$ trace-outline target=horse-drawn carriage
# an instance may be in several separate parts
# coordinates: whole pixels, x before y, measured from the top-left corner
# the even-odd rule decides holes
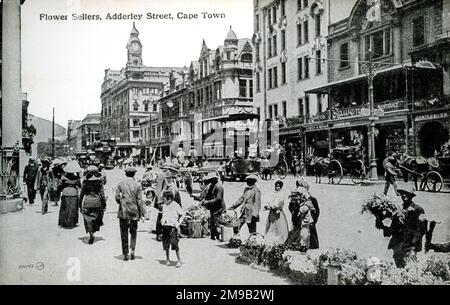
[[[268,159],[255,158],[251,158],[247,159],[239,158],[232,159],[226,163],[224,170],[225,179],[235,180],[238,178],[243,181],[247,176],[252,174],[259,175],[263,180],[267,178],[265,172],[266,171],[271,177],[273,173],[275,175],[282,179],[286,178],[288,171],[288,167],[287,163],[282,156],[275,165],[271,163]]]
[[[311,162],[311,166],[313,167],[316,178],[316,183],[321,183],[321,176],[326,174],[328,177],[328,183],[335,184],[339,184],[344,176],[349,176],[354,184],[359,184],[366,178],[366,168],[364,163],[362,160],[362,152],[358,146],[346,146],[332,149],[331,153],[329,158],[314,157]]]
[[[422,191],[427,190],[433,192],[440,192],[445,184],[450,182],[450,157],[432,157],[427,159],[423,157],[417,157],[407,156],[399,164],[405,182],[408,182],[409,177],[411,177],[415,184],[416,189]]]

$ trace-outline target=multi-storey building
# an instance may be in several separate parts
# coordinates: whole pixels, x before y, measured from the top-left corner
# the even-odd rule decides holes
[[[81,144],[79,147],[78,145],[78,141],[77,141],[79,130],[78,128],[81,124],[81,120],[70,120],[68,121],[67,134],[67,139],[68,149],[71,154],[73,154],[81,149]]]
[[[100,140],[100,113],[94,113],[92,114],[88,114],[81,122],[78,128],[81,139],[81,149],[86,151],[90,149],[94,151],[94,143],[99,142]]]
[[[147,67],[143,65],[142,54],[142,45],[139,39],[139,33],[133,23],[133,26],[127,46],[127,63],[125,67],[119,71],[110,70],[110,69],[105,70],[105,76],[101,92],[102,109],[101,114],[101,139],[106,140],[115,140],[117,149],[116,152],[124,156],[128,155],[132,150],[132,148],[137,146],[141,140],[139,121],[147,117],[150,112],[157,112],[159,107],[157,101],[164,85],[168,82],[170,73],[178,73],[183,68],[163,67]]]
[[[226,155],[231,155],[236,151],[244,155],[249,145],[236,145],[238,137],[248,137],[250,133],[257,131],[257,116],[254,112],[253,101],[252,54],[253,50],[250,39],[238,39],[231,26],[223,44],[215,49],[209,49],[204,41],[203,41],[198,61],[192,61],[186,75],[177,76],[172,75],[168,86],[163,92],[159,101],[160,107],[160,121],[153,123],[151,134],[154,139],[152,144],[160,150],[159,156],[166,156],[170,155],[172,143],[176,143],[187,152],[190,146],[195,145],[198,153],[205,153],[207,157],[222,157]]]
[[[302,154],[302,147],[301,124],[308,122],[313,122],[327,115],[327,96],[322,93],[307,94],[305,90],[327,83],[327,67],[324,61],[327,57],[326,39],[329,16],[329,1],[321,0],[254,0],[254,34],[253,38],[254,48],[254,104],[260,116],[261,121],[269,120],[279,122],[279,141],[285,145],[288,158]]]
[[[374,149],[379,174],[383,172],[382,162],[385,156],[394,151],[429,157],[440,150],[449,137],[449,96],[450,92],[449,71],[450,54],[448,28],[448,5],[442,0],[425,1],[421,0],[358,0],[354,6],[349,17],[329,26],[327,41],[328,49],[328,83],[305,91],[309,94],[324,94],[328,96],[328,114],[320,117],[317,121],[304,124],[306,147],[313,149],[318,148],[317,143],[328,143],[329,149],[340,146],[359,144],[366,149],[366,153]],[[370,111],[370,101],[372,97],[375,110]],[[329,151],[325,149],[321,153],[325,154]]]

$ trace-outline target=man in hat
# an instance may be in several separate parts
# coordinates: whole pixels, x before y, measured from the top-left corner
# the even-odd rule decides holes
[[[48,211],[48,202],[49,198],[48,191],[48,173],[50,169],[50,162],[47,158],[42,158],[41,161],[41,165],[38,170],[36,179],[35,184],[35,190],[39,191],[41,200],[41,213],[45,215]]]
[[[399,158],[396,152],[393,152],[392,155],[384,159],[383,164],[383,166],[385,170],[385,183],[384,194],[387,195],[391,183],[397,196],[399,196],[397,189],[396,179],[395,178],[397,175],[396,169],[398,168],[398,158]]]
[[[257,177],[254,175],[250,175],[246,177],[247,186],[244,190],[243,195],[238,199],[236,203],[228,209],[235,209],[242,205],[240,218],[241,222],[239,227],[234,228],[234,232],[235,234],[239,233],[241,227],[242,227],[246,222],[250,233],[256,233],[257,229],[256,224],[259,220],[259,215],[261,208],[261,194],[260,190],[256,187]]]
[[[425,212],[422,207],[414,203],[412,199],[416,196],[413,190],[409,191],[409,190],[400,189],[398,190],[403,202],[403,208],[405,212],[404,219],[400,219],[397,215],[393,217],[390,227],[385,226],[380,220],[377,220],[376,226],[382,230],[383,228],[384,236],[391,238],[387,248],[393,250],[393,257],[396,265],[399,269],[405,267],[407,262],[416,258],[416,252],[420,252],[422,249],[422,238],[426,231],[427,226],[427,222],[423,217]]]
[[[29,158],[29,162],[27,166],[25,166],[23,177],[23,181],[24,181],[27,187],[27,189],[29,204],[34,204],[36,193],[35,185],[36,179],[38,173],[39,167],[36,163],[34,158]]]
[[[178,203],[181,207],[182,206],[181,201],[181,197],[178,189],[176,183],[174,174],[169,170],[168,169],[165,173],[165,179],[166,183],[163,192],[166,191],[171,191],[174,196],[174,201]]]
[[[219,220],[221,213],[226,209],[224,199],[224,190],[223,186],[219,182],[219,178],[216,172],[210,172],[204,179],[206,184],[209,184],[208,190],[205,197],[201,202],[204,207],[210,211],[210,225],[211,239],[219,239],[220,233],[218,230]]]
[[[141,217],[145,217],[145,211],[142,202],[142,189],[141,184],[134,180],[134,177],[137,170],[129,166],[125,171],[126,179],[120,182],[117,186],[115,195],[115,199],[119,206],[118,215],[120,226],[123,258],[126,262],[129,259],[128,255],[129,251],[128,230],[131,236],[130,245],[131,252],[130,257],[133,261],[135,257],[135,251],[137,234],[138,222]]]

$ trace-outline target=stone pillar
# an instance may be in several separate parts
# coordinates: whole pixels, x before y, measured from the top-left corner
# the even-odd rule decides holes
[[[21,147],[22,141],[22,104],[21,81],[21,37],[20,0],[3,0],[2,23],[2,108],[2,147],[7,148],[12,148],[18,142]]]
[[[403,62],[402,49],[402,33],[401,22],[398,18],[394,20],[393,35],[393,46],[394,58],[394,63],[398,64]]]

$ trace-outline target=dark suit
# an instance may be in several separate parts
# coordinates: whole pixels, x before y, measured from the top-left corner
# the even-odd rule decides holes
[[[210,184],[207,193],[203,202],[203,204],[210,212],[210,224],[211,238],[215,238],[215,237],[219,238],[220,234],[218,230],[219,220],[221,213],[226,209],[224,199],[224,190],[222,185],[218,181],[214,184]]]
[[[23,180],[27,186],[28,199],[30,204],[34,204],[34,202],[36,194],[35,183],[39,168],[40,167],[36,164],[29,164],[25,167],[23,176]]]

